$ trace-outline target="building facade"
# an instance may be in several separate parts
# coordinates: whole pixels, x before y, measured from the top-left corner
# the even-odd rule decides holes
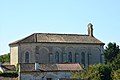
[[[104,49],[103,50],[104,43],[97,39],[93,34],[93,26],[90,22],[87,26],[88,28],[88,34],[84,35],[78,34],[61,34],[43,33],[35,33],[22,39],[15,42],[9,44],[10,48],[10,60],[11,65],[15,65],[18,63],[33,63],[38,62],[36,63],[46,64],[50,63],[54,64],[59,63],[79,63],[83,65],[85,67],[92,64],[103,63],[104,63],[104,57],[103,53]]]
[[[88,28],[88,34],[83,35],[79,34],[66,34],[40,33],[35,33],[22,39],[9,44],[10,48],[10,63],[11,65],[15,65],[19,64],[19,80],[58,80],[69,79],[69,80],[73,77],[71,75],[72,70],[74,72],[82,71],[83,69],[83,67],[89,67],[89,65],[101,63],[104,63],[104,57],[103,53],[104,49],[104,43],[97,39],[93,34],[93,26],[90,22],[87,26]]]
[[[69,64],[65,63],[67,64],[44,64],[34,63],[36,64],[32,63],[20,63],[20,70],[21,68],[20,73],[19,80],[60,80],[69,79],[67,80],[73,79],[72,76],[71,72],[75,72],[82,71],[82,67],[78,64],[80,63]]]

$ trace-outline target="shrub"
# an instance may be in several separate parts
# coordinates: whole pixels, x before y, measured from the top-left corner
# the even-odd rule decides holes
[[[0,73],[0,76],[5,77],[18,77],[18,73],[14,72],[8,72],[10,73],[6,72],[4,73]]]

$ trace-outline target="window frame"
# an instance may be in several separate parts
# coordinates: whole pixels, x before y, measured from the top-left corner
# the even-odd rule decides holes
[[[57,50],[55,53],[55,63],[59,63],[59,52]]]
[[[68,55],[68,62],[71,63],[72,63],[72,52],[69,52]]]
[[[79,53],[75,53],[75,63],[80,63],[80,62],[79,59],[80,61],[79,57]]]
[[[25,54],[25,63],[29,63],[29,60],[30,56],[28,51],[26,51]]]
[[[52,63],[53,63],[53,54],[51,52],[49,55],[49,62]]]
[[[85,67],[85,53],[83,51],[81,54],[81,65],[82,63]]]

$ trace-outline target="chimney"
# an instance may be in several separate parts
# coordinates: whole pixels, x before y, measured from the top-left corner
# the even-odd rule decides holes
[[[40,67],[39,63],[36,63],[35,61],[35,70],[41,69],[40,68]]]
[[[87,26],[88,28],[88,35],[92,37],[93,37],[93,26],[90,22]]]

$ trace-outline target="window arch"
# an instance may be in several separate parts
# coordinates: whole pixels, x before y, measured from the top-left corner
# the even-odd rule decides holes
[[[59,54],[58,50],[55,54],[55,62],[58,63],[59,63]]]
[[[79,54],[77,53],[75,53],[75,62],[78,63],[79,63]]]
[[[25,63],[29,63],[29,52],[26,52],[25,55]]]
[[[52,63],[53,63],[53,54],[51,52],[49,55],[49,62]]]
[[[68,62],[70,62],[71,64],[72,60],[72,52],[69,52],[68,55]]]
[[[85,53],[83,51],[81,54],[81,62],[85,67]]]
[[[38,63],[48,63],[49,61],[49,49],[45,47],[41,47],[40,49],[39,47],[39,55],[37,56],[38,60]]]

